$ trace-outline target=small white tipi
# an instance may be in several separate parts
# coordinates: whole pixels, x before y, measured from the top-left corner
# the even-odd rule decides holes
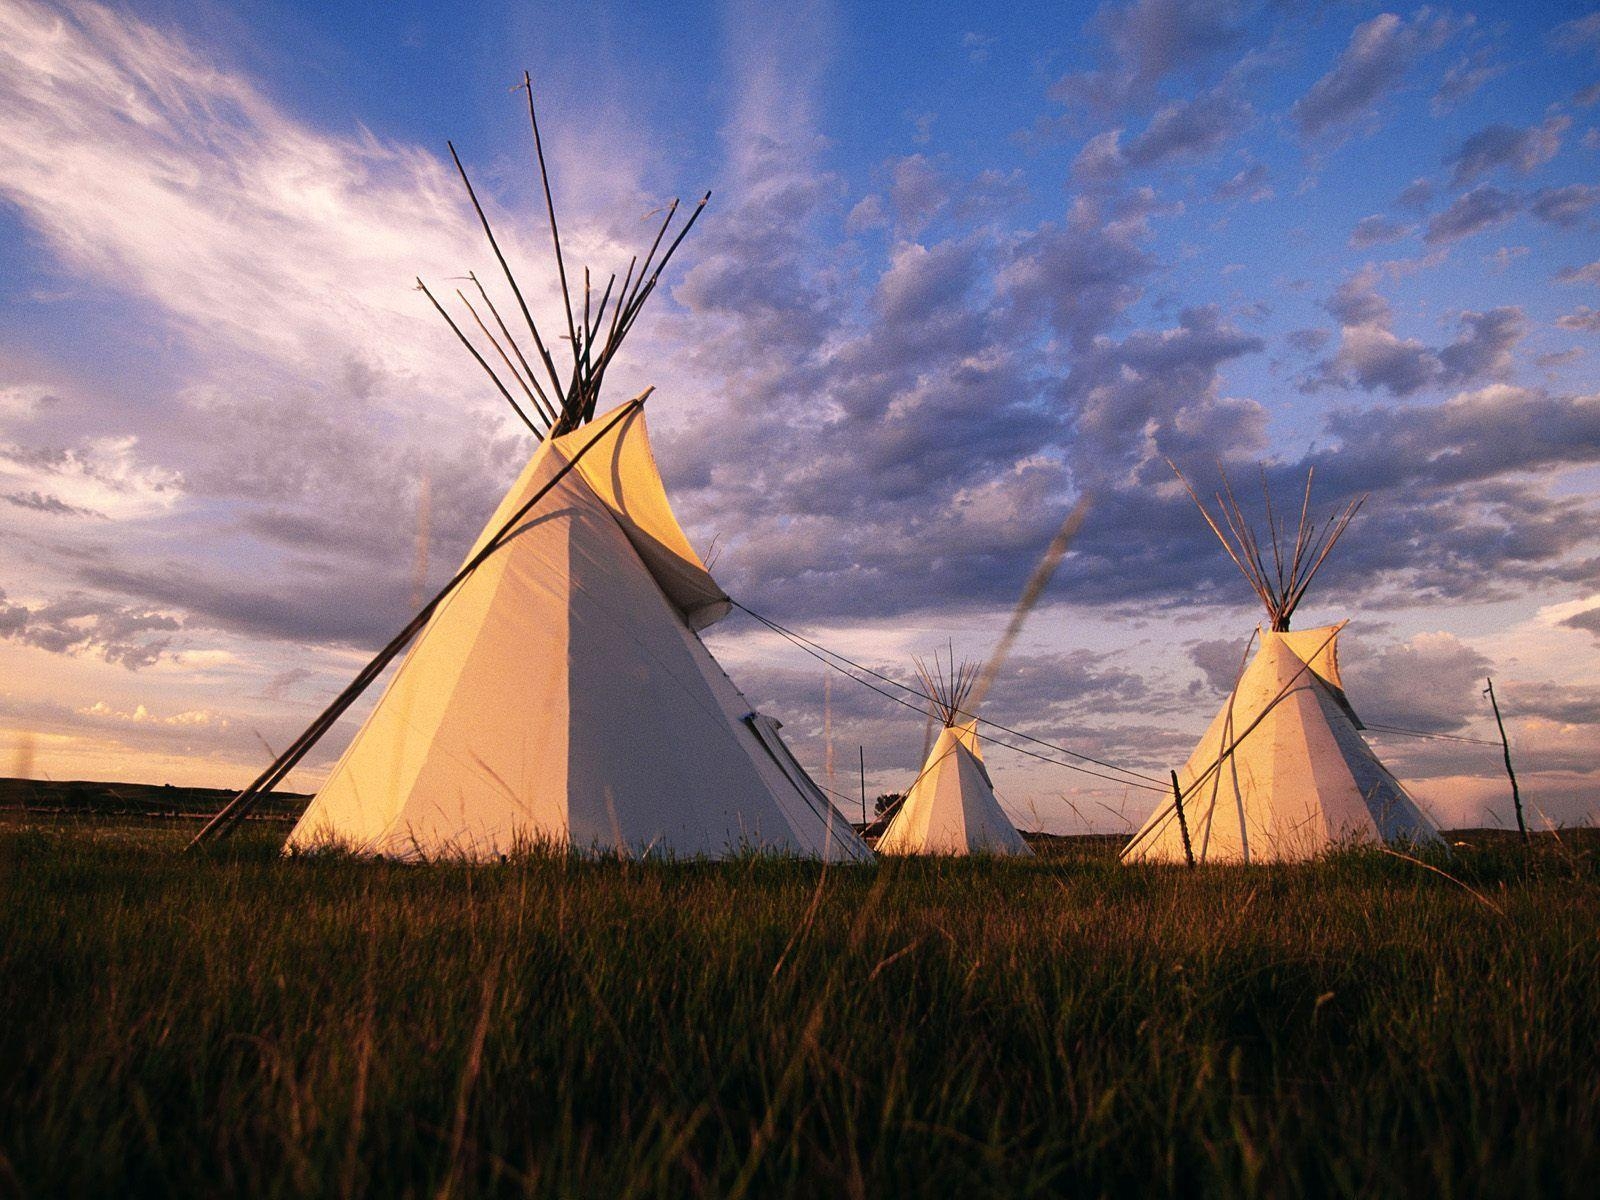
[[[1268,570],[1257,539],[1230,493],[1219,501],[1232,543],[1196,497],[1202,513],[1267,606],[1271,628],[1260,631],[1261,645],[1178,776],[1181,807],[1171,799],[1162,804],[1123,850],[1122,862],[1194,862],[1257,863],[1307,860],[1336,847],[1357,843],[1436,841],[1439,831],[1361,737],[1362,725],[1346,697],[1338,666],[1337,638],[1344,625],[1290,632],[1288,622],[1312,577],[1359,508],[1360,499],[1317,529],[1308,519],[1310,476],[1294,548],[1287,555],[1279,550],[1276,522],[1269,519],[1272,570]]]
[[[965,719],[962,711],[976,678],[969,666],[953,667],[947,677],[918,663],[917,668],[942,728],[922,768],[875,848],[881,854],[966,855],[970,854],[1031,855],[1031,850],[999,804],[979,748],[976,718]]]

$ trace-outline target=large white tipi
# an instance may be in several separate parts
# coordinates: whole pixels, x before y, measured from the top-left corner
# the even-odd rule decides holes
[[[1362,725],[1346,697],[1338,665],[1337,638],[1344,625],[1290,632],[1290,619],[1312,578],[1361,505],[1359,500],[1318,528],[1309,519],[1310,476],[1294,546],[1286,552],[1278,546],[1278,527],[1269,510],[1271,569],[1232,494],[1218,498],[1229,537],[1195,496],[1210,525],[1263,600],[1271,621],[1260,633],[1261,645],[1178,776],[1180,801],[1164,802],[1122,851],[1122,862],[1264,863],[1307,860],[1338,846],[1362,843],[1433,841],[1439,831],[1361,737]]]
[[[492,857],[531,843],[636,854],[719,857],[749,849],[839,859],[869,858],[865,846],[788,753],[772,720],[755,713],[695,635],[727,612],[728,600],[701,563],[671,513],[649,445],[642,406],[632,403],[568,434],[546,440],[505,498],[473,550],[474,556],[533,494],[571,467],[499,546],[437,609],[380,701],[290,836],[293,849],[333,842],[388,855]]]
[[[976,720],[962,711],[976,678],[969,666],[951,667],[948,676],[917,663],[926,693],[942,726],[920,772],[875,848],[882,855],[967,855],[972,854],[1031,855],[1031,850],[999,804],[979,747]]]
[[[751,851],[841,861],[870,861],[872,852],[790,755],[774,720],[755,712],[696,636],[731,606],[673,517],[646,433],[642,396],[596,417],[604,372],[706,200],[662,247],[677,212],[673,202],[648,253],[596,295],[586,270],[580,305],[572,300],[529,88],[529,105],[563,297],[571,367],[558,369],[516,282],[463,169],[461,175],[527,331],[514,337],[483,285],[471,275],[483,312],[458,291],[489,352],[481,352],[419,280],[419,286],[540,444],[452,580],[285,752],[195,838],[202,842],[234,828],[261,794],[276,786],[368,685],[409,646],[388,688],[290,835],[288,849],[329,846],[404,858],[492,858],[525,849],[567,849],[582,853],[720,858]]]

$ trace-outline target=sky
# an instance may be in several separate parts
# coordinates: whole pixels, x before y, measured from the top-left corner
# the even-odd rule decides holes
[[[1166,465],[1169,458],[1208,494],[1225,469],[1257,514],[1261,486],[1290,497],[1313,469],[1317,511],[1367,501],[1296,618],[1297,629],[1349,619],[1340,644],[1349,698],[1368,722],[1435,735],[1370,734],[1376,750],[1444,826],[1509,824],[1510,801],[1483,686],[1493,675],[1534,822],[1590,822],[1600,808],[1600,388],[1600,10],[1568,3],[1401,7],[1166,0],[989,6],[800,3],[574,4],[0,3],[0,773],[235,787],[254,777],[449,575],[532,449],[530,438],[415,288],[494,268],[448,156],[453,139],[545,324],[559,305],[519,78],[532,72],[568,257],[605,275],[626,265],[671,197],[713,196],[607,380],[614,402],[652,385],[651,432],[679,519],[738,601],[890,676],[910,678],[913,655],[988,656],[1034,566],[1075,502],[1089,515],[984,702],[986,716],[1047,742],[1157,777],[1181,763],[1230,688],[1261,609]],[[854,796],[860,746],[870,795],[907,785],[924,746],[923,722],[736,614],[705,636],[720,660],[826,787]],[[1024,829],[1122,831],[1138,825],[1157,795],[994,746],[988,758],[1001,801]],[[288,779],[314,790],[358,723],[358,709]]]

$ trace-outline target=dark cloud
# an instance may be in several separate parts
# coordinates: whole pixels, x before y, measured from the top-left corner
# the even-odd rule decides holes
[[[1561,621],[1561,625],[1590,633],[1600,640],[1600,607],[1587,609],[1568,617]]]
[[[1462,333],[1451,343],[1439,351],[1441,381],[1452,385],[1472,382],[1486,377],[1503,376],[1510,368],[1512,350],[1527,331],[1527,323],[1520,308],[1507,306],[1493,309],[1485,313],[1468,312],[1461,315]]]
[[[28,491],[0,495],[0,499],[17,507],[54,516],[93,517],[104,518],[104,514],[68,504],[53,494],[45,494],[38,491]]]
[[[1357,250],[1398,241],[1412,232],[1413,226],[1393,221],[1379,213],[1361,219],[1354,227],[1349,239],[1349,245]]]
[[[1537,126],[1522,128],[1502,123],[1492,124],[1467,137],[1455,151],[1444,159],[1445,165],[1453,167],[1452,184],[1458,187],[1464,186],[1485,175],[1503,169],[1524,176],[1553,158],[1560,150],[1561,135],[1572,125],[1570,117],[1556,114]]]
[[[1511,365],[1511,351],[1527,331],[1522,310],[1507,306],[1484,313],[1468,312],[1460,316],[1461,333],[1445,347],[1432,348],[1415,339],[1400,339],[1392,330],[1392,315],[1388,303],[1376,290],[1377,273],[1369,267],[1344,281],[1325,305],[1342,324],[1339,351],[1321,363],[1305,385],[1310,391],[1332,384],[1371,391],[1382,389],[1400,397],[1434,384],[1457,386],[1504,374]]]
[[[953,212],[963,220],[987,220],[1027,201],[1031,195],[1020,168],[1007,172],[996,169],[986,169],[956,192]]]
[[[1074,163],[1073,172],[1078,179],[1103,182],[1116,179],[1130,171],[1159,166],[1179,159],[1203,157],[1216,151],[1245,129],[1254,116],[1250,107],[1227,89],[1220,88],[1192,99],[1173,102],[1158,109],[1146,129],[1123,145],[1119,129],[1093,137]]]
[[[1018,728],[1031,728],[1039,724],[1069,724],[1091,714],[1127,714],[1147,711],[1153,689],[1148,680],[1118,664],[1113,656],[1081,648],[1061,653],[1011,656],[998,674],[987,701],[987,710],[999,723]]]
[[[1437,356],[1418,340],[1398,338],[1384,326],[1373,323],[1345,326],[1337,354],[1323,364],[1321,380],[1360,388],[1369,392],[1382,388],[1397,396],[1408,395],[1433,382],[1441,372]]]
[[[1556,282],[1569,283],[1583,283],[1600,285],[1600,260],[1580,266],[1571,266],[1559,269],[1555,276]]]
[[[850,211],[847,215],[845,224],[846,232],[852,236],[858,236],[874,229],[887,228],[889,221],[882,196],[875,194],[869,194],[861,199]]]
[[[295,667],[274,674],[263,687],[263,697],[275,701],[284,700],[290,690],[298,684],[314,677],[315,673],[307,668]]]
[[[1154,205],[1154,193],[1145,192],[1115,208],[1080,198],[1063,224],[1045,223],[1022,239],[1001,277],[1001,286],[1024,313],[1045,315],[1054,329],[1081,349],[1141,295],[1141,280],[1156,268],[1156,262],[1141,245],[1149,234],[1147,217]]]
[[[1449,243],[1510,221],[1521,209],[1521,198],[1485,183],[1460,196],[1447,208],[1433,217],[1426,226],[1424,240],[1429,244]]]
[[[1400,207],[1420,212],[1424,211],[1431,205],[1435,192],[1434,184],[1426,176],[1413,181],[1398,194],[1395,203]]]
[[[890,269],[880,278],[872,304],[887,325],[910,329],[947,319],[952,312],[964,307],[966,298],[978,280],[982,265],[971,244],[948,241],[927,247],[914,243],[902,243],[893,252]]]
[[[1400,83],[1410,68],[1423,54],[1441,47],[1451,32],[1449,20],[1423,9],[1409,22],[1393,13],[1384,13],[1358,26],[1331,70],[1291,107],[1290,114],[1304,135],[1317,136],[1349,123],[1366,114],[1380,98]]]
[[[1319,473],[1335,479],[1349,468],[1340,465],[1360,461],[1362,483],[1350,482],[1351,490],[1425,483],[1436,486],[1486,482],[1505,474],[1592,463],[1600,457],[1600,411],[1580,397],[1553,395],[1538,390],[1494,385],[1438,405],[1337,410],[1328,417],[1328,432],[1339,440],[1339,448],[1312,455]],[[1518,491],[1480,494],[1486,503],[1523,499]]]
[[[823,338],[829,326],[824,290],[807,266],[809,225],[837,194],[837,180],[808,168],[805,162],[806,147],[767,146],[751,167],[752,177],[735,209],[701,239],[695,261],[671,294],[692,314],[713,317],[737,316],[752,337],[781,351],[798,353]]]
[[[1347,692],[1355,709],[1365,721],[1425,732],[1457,731],[1480,713],[1482,681],[1491,671],[1489,659],[1451,635],[1432,633],[1371,653],[1360,639],[1341,647],[1347,666]]]
[[[902,228],[909,234],[919,233],[948,202],[950,197],[950,184],[925,155],[919,153],[896,160],[890,166],[891,181],[888,193]]]
[[[1502,708],[1518,719],[1541,719],[1563,725],[1591,725],[1600,720],[1600,688],[1527,681],[1509,681],[1504,683],[1497,682],[1496,691],[1500,698]],[[1593,764],[1580,758],[1573,768],[1586,770]]]
[[[1459,317],[1460,334],[1444,347],[1432,348],[1415,339],[1403,339],[1393,334],[1390,305],[1376,290],[1377,273],[1369,267],[1344,281],[1325,305],[1341,324],[1340,346],[1333,356],[1322,361],[1304,386],[1311,391],[1330,385],[1357,387],[1369,392],[1381,389],[1397,396],[1409,395],[1428,385],[1460,386],[1503,375],[1510,369],[1512,350],[1528,330],[1522,309],[1508,306],[1482,313],[1466,312]]]
[[[1362,607],[1508,600],[1560,581],[1591,589],[1600,583],[1600,562],[1587,556],[1600,532],[1600,517],[1585,496],[1551,496],[1537,479],[1551,471],[1600,463],[1600,415],[1585,398],[1496,385],[1436,405],[1335,409],[1329,414],[1320,446],[1299,459],[1268,462],[1264,478],[1274,495],[1297,501],[1309,467],[1315,469],[1314,511],[1327,512],[1357,496],[1371,499],[1325,569],[1306,619],[1328,619]],[[1253,599],[1181,491],[1161,482],[1168,469],[1156,459],[1147,475],[1098,492],[1091,518],[1062,568],[1060,590],[1077,604],[1104,605],[1130,616],[1221,605],[1250,615]],[[1220,435],[1212,445],[1181,447],[1172,454],[1204,495],[1220,486],[1212,461],[1225,454],[1247,510],[1263,524],[1260,496],[1251,486],[1250,456],[1262,455],[1265,447]],[[1213,673],[1225,670],[1221,648],[1212,647],[1205,667]]]
[[[1600,311],[1586,306],[1580,306],[1572,312],[1557,318],[1556,325],[1561,329],[1594,333],[1600,333]]]
[[[1269,181],[1269,173],[1263,163],[1256,162],[1221,183],[1214,189],[1213,196],[1218,201],[1246,200],[1253,203],[1271,199],[1274,193]]]
[[[1377,274],[1369,269],[1357,273],[1341,283],[1324,306],[1344,327],[1373,323],[1389,324],[1391,316],[1390,304],[1376,291]]]
[[[1073,463],[1078,477],[1093,490],[1116,485],[1160,455],[1184,458],[1200,453],[1209,457],[1225,450],[1229,458],[1263,444],[1266,414],[1255,402],[1223,399],[1217,395],[1217,372],[1224,363],[1265,348],[1262,339],[1228,324],[1215,306],[1184,310],[1175,329],[1135,331],[1120,341],[1101,339],[1077,357],[1061,389],[1073,412]]]
[[[209,576],[174,563],[155,568],[122,566],[114,562],[94,561],[81,565],[77,579],[100,592],[136,598],[142,603],[184,612],[186,628],[207,627],[251,636],[310,643],[329,643],[376,649],[412,616],[408,584],[398,573],[376,572],[369,567],[353,571],[337,560],[302,560],[291,564],[296,580],[293,588],[267,588],[248,576]]]
[[[306,552],[327,551],[356,560],[368,559],[393,560],[403,543],[397,535],[409,531],[410,521],[391,522],[379,536],[353,528],[346,517],[275,507],[252,509],[241,518],[240,525],[245,531],[264,541]]]
[[[720,285],[715,291],[700,287],[694,269],[675,295],[690,308],[700,331],[692,352],[727,389],[724,399],[733,418],[715,441],[662,434],[658,447],[683,515],[707,534],[724,533],[718,573],[732,593],[791,614],[836,610],[841,603],[863,612],[899,610],[937,595],[952,601],[1012,595],[1061,518],[1068,481],[1057,450],[1065,422],[1045,401],[1046,383],[1020,349],[1052,316],[1051,271],[1098,276],[1105,290],[1079,289],[1066,320],[1099,331],[1134,297],[1117,291],[1143,272],[1140,227],[1148,214],[1137,200],[1039,230],[1011,244],[986,231],[959,239],[897,242],[877,279],[840,278],[802,267],[806,219],[762,201],[759,187],[738,217],[737,242],[766,246],[761,254],[737,254],[708,238]],[[771,290],[769,274],[792,260],[799,275],[787,292]],[[719,527],[727,513],[741,514],[736,530]]]
[[[122,606],[77,591],[36,607],[8,602],[4,591],[0,589],[0,636],[59,654],[96,654],[108,662],[134,670],[155,663],[171,644],[171,638],[153,638],[150,634],[178,631],[180,622],[169,614],[142,607]]]
[[[1492,61],[1492,51],[1487,47],[1482,47],[1469,56],[1463,56],[1447,71],[1432,98],[1431,109],[1435,116],[1443,115],[1476,92],[1488,82],[1506,71],[1505,66]]]
[[[1332,336],[1331,331],[1323,328],[1305,328],[1292,331],[1286,335],[1286,341],[1295,349],[1305,354],[1314,354],[1319,352],[1328,342]]]
[[[1188,651],[1190,660],[1202,673],[1207,694],[1227,695],[1232,690],[1245,664],[1243,644],[1236,639],[1218,639],[1198,642],[1190,646]],[[1194,690],[1198,694],[1198,684]]]
[[[1600,53],[1600,12],[1591,14],[1564,22],[1553,29],[1549,36],[1551,44],[1558,49],[1567,53]]]
[[[1048,92],[1053,99],[1074,105],[1088,103],[1102,108],[1150,99],[1166,78],[1197,73],[1242,43],[1244,18],[1255,5],[1231,0],[1136,0],[1132,3],[1103,7],[1091,23],[1090,33],[1097,36],[1103,63],[1097,70],[1064,76]]]
[[[1600,202],[1600,186],[1576,184],[1559,187],[1543,188],[1534,193],[1529,210],[1541,220],[1565,228],[1575,228]]]
[[[1244,130],[1254,116],[1250,106],[1226,90],[1219,89],[1196,98],[1165,106],[1157,112],[1146,130],[1128,146],[1129,161],[1136,166],[1152,166],[1183,157],[1200,157],[1213,152]]]
[[[937,218],[944,215],[959,224],[988,220],[1005,212],[1028,198],[1027,185],[1020,170],[1004,171],[989,168],[968,179],[955,174],[943,156],[930,157],[921,153],[890,160],[886,165],[889,181],[888,194],[899,232],[906,236],[918,236]],[[881,200],[871,195],[854,207],[847,218],[847,231],[858,232],[884,222]]]

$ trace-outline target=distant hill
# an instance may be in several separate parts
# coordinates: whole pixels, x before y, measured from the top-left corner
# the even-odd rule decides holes
[[[142,817],[197,820],[211,817],[236,794],[234,790],[88,781],[46,781],[0,778],[0,817],[9,812],[89,817]],[[290,793],[268,793],[251,813],[249,820],[288,823],[297,819],[309,802],[310,795]]]

